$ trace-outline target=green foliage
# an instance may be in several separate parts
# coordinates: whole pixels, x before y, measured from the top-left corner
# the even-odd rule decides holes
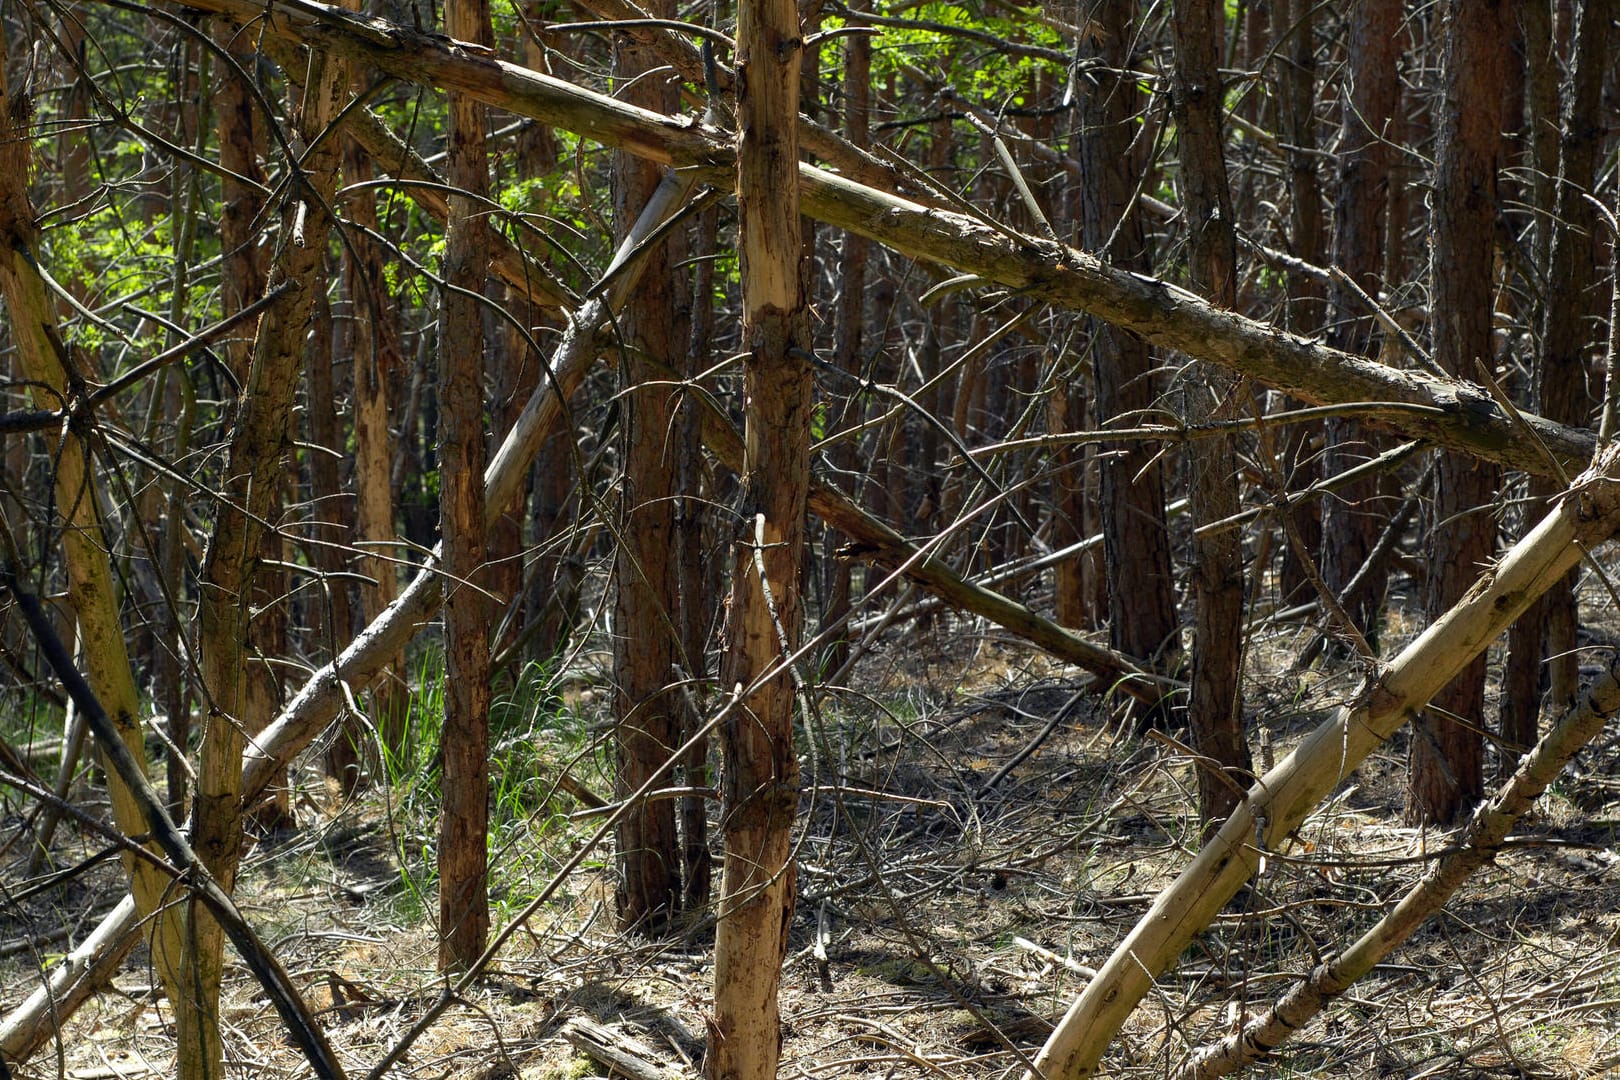
[[[889,77],[901,72],[900,62],[915,64],[942,76],[963,93],[992,107],[1024,107],[1030,104],[1036,65],[1043,62],[997,50],[987,43],[966,40],[943,29],[921,26],[886,26],[873,53],[873,75]],[[897,13],[912,21],[991,34],[1015,42],[1062,50],[1067,47],[1058,33],[1034,19],[1015,19],[974,9],[975,5],[936,2],[903,9]]]
[[[587,829],[568,818],[569,805],[557,801],[556,779],[565,768],[580,776],[595,777],[607,773],[584,713],[567,703],[559,692],[553,664],[530,664],[521,672],[511,692],[496,699],[490,713],[490,761],[489,886],[492,902],[510,910],[524,905],[549,879],[550,873]],[[441,802],[444,677],[444,658],[437,650],[424,656],[418,666],[404,746],[395,750],[384,748],[386,777],[393,800],[395,851],[401,879],[401,908],[418,915],[430,909],[435,902],[437,820]]]

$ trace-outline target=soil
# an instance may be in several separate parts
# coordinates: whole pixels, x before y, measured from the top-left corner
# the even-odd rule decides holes
[[[1196,850],[1195,774],[1174,740],[1137,733],[1080,676],[1014,643],[942,620],[886,643],[862,660],[853,690],[828,690],[801,733],[807,784],[799,852],[799,902],[783,982],[783,1077],[1017,1077],[1084,982]],[[1599,1076],[1620,1065],[1620,884],[1614,851],[1620,812],[1620,738],[1606,734],[1522,824],[1517,841],[1384,964],[1258,1069],[1264,1075],[1363,1077]],[[1447,837],[1402,825],[1403,734],[1354,774],[1157,984],[1104,1060],[1108,1074],[1165,1077],[1197,1046],[1224,1035],[1374,921],[1419,875]],[[431,829],[375,792],[348,804],[310,766],[299,774],[298,831],[257,840],[239,885],[243,911],[302,987],[352,1076],[364,1075],[446,989],[435,967],[431,893],[408,871]],[[391,1076],[562,1079],[607,1074],[561,1037],[570,1018],[587,1017],[645,1042],[668,1077],[699,1072],[713,927],[700,920],[662,942],[613,929],[609,851],[602,847],[512,937],[486,978],[464,992],[414,1043]],[[110,988],[71,1018],[59,1041],[14,1075],[104,1078],[170,1074],[173,1029],[141,951]],[[1357,688],[1358,672],[1342,663],[1289,671],[1312,631],[1282,624],[1256,627],[1248,691],[1257,756],[1277,758]],[[109,861],[0,907],[0,942],[34,941],[0,959],[0,1004],[10,1007],[37,982],[39,967],[80,937],[118,895],[118,863]],[[494,880],[499,922],[509,922],[595,827],[559,794],[500,835]],[[309,1074],[255,983],[233,966],[225,1005],[231,1075],[268,1078]],[[64,826],[54,858],[63,867],[100,849],[95,836]]]

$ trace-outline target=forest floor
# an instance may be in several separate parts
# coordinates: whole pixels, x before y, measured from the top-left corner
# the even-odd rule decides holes
[[[828,695],[806,741],[797,910],[782,986],[783,1077],[1016,1077],[1085,981],[1197,849],[1194,775],[1175,745],[1120,730],[1074,673],[1009,642],[941,622],[871,652],[859,667],[860,691]],[[1620,1066],[1620,872],[1614,851],[1620,818],[1620,738],[1611,729],[1541,802],[1512,845],[1409,942],[1256,1072],[1267,1076],[1590,1077]],[[262,840],[250,851],[240,887],[243,910],[307,993],[351,1075],[364,1075],[437,996],[431,881],[419,867],[432,824],[407,792],[344,803],[312,767],[299,774],[298,829]],[[1193,1047],[1225,1034],[1373,922],[1421,873],[1446,836],[1402,825],[1403,734],[1354,774],[1155,987],[1104,1061],[1110,1075],[1167,1076]],[[713,926],[701,923],[662,943],[613,931],[609,852],[602,846],[512,939],[486,977],[417,1039],[392,1076],[570,1080],[609,1073],[564,1041],[564,1024],[582,1017],[638,1038],[672,1076],[695,1075],[701,1056]],[[170,1075],[173,1047],[169,1011],[140,952],[109,991],[84,1008],[18,1076],[89,1079]],[[1260,627],[1251,654],[1250,710],[1261,756],[1280,756],[1357,687],[1353,670],[1287,670],[1310,631]],[[0,897],[0,942],[32,941],[0,959],[0,1005],[11,1006],[37,981],[38,964],[67,947],[44,939],[59,927],[76,940],[117,897],[117,863],[109,862],[14,904]],[[502,818],[493,878],[499,920],[509,920],[598,825],[565,796],[533,797]],[[309,1074],[247,972],[231,967],[226,1007],[232,1076],[271,1077]],[[589,684],[606,676],[586,669],[568,691],[574,734],[602,729]],[[525,757],[537,774],[566,764],[567,738],[545,750],[547,719],[537,713]],[[83,859],[96,844],[64,827],[57,864]],[[611,790],[585,758],[572,769],[586,785]]]

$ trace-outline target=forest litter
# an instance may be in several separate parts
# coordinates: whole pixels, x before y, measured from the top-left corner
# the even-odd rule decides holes
[[[829,693],[805,737],[797,911],[782,983],[783,1077],[1006,1077],[1020,1075],[1079,989],[1199,846],[1193,765],[1172,746],[1103,714],[1060,665],[1002,642],[954,646],[942,622],[926,668],[880,649],[865,661],[862,695]],[[1547,794],[1500,855],[1403,947],[1261,1067],[1264,1075],[1365,1077],[1596,1076],[1620,1064],[1620,884],[1613,847],[1620,816],[1620,738],[1608,733],[1578,758],[1579,781]],[[612,1075],[661,1080],[700,1074],[714,926],[701,921],[662,941],[613,930],[611,856],[605,849],[507,947],[487,976],[443,1014],[389,1075],[559,1080]],[[1228,1034],[1376,920],[1447,846],[1447,835],[1402,824],[1403,735],[1349,778],[1158,983],[1103,1062],[1109,1075],[1171,1076],[1194,1048]],[[256,840],[237,890],[244,913],[292,974],[352,1076],[363,1076],[446,985],[434,969],[436,939],[409,853],[424,842],[406,807],[376,790],[347,803],[312,768],[300,773],[299,829]],[[170,1075],[174,1031],[142,951],[108,989],[69,1021],[58,1044],[13,1074],[82,1079]],[[116,860],[108,860],[0,909],[4,1004],[11,1005],[122,889]],[[308,1071],[254,980],[233,966],[223,1011],[233,1076],[305,1076]],[[1279,757],[1347,691],[1336,678],[1283,683],[1279,663],[1252,661],[1258,744]],[[556,836],[573,802],[559,793],[505,852],[540,874],[584,835]],[[97,851],[95,836],[62,829],[53,864],[67,867]],[[491,884],[515,912],[527,885],[497,871]]]

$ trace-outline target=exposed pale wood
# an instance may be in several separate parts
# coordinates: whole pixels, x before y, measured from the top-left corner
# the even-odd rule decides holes
[[[780,1056],[779,985],[796,894],[792,833],[799,805],[799,766],[794,744],[795,677],[790,665],[799,641],[801,617],[800,576],[805,551],[810,437],[814,397],[799,262],[803,241],[796,174],[798,165],[797,112],[804,47],[796,0],[741,0],[738,9],[738,125],[737,180],[745,419],[742,489],[729,539],[732,567],[720,685],[737,688],[741,703],[721,725],[724,864],[720,882],[714,955],[714,1007],[704,1067],[709,1080],[774,1080]]]
[[[16,1064],[27,1060],[58,1033],[57,1017],[66,1017],[110,980],[139,940],[137,905],[132,895],[126,895],[82,942],[58,960],[41,984],[0,1022],[0,1059]]]
[[[1620,449],[1610,447],[1540,524],[1479,580],[1471,591],[1374,677],[1349,705],[1340,709],[1252,787],[1245,800],[1170,887],[1165,889],[1080,995],[1036,1058],[1036,1067],[1047,1080],[1068,1080],[1095,1075],[1102,1054],[1153,982],[1255,872],[1261,851],[1284,839],[1333,788],[1491,642],[1535,599],[1581,559],[1584,551],[1609,539],[1620,526]]]
[[[616,1028],[605,1026],[583,1017],[576,1017],[566,1022],[560,1033],[563,1039],[582,1053],[607,1067],[613,1075],[621,1075],[632,1080],[691,1080],[690,1074],[672,1065],[661,1063],[668,1056],[660,1054],[645,1043]]]
[[[62,424],[47,442],[53,459],[55,509],[68,581],[68,596],[90,685],[102,700],[124,746],[146,773],[140,697],[130,664],[102,521],[100,485],[84,442],[73,428]],[[61,409],[77,397],[93,373],[79,369],[60,332],[55,305],[36,262],[40,234],[27,189],[32,148],[28,109],[13,98],[4,76],[8,42],[0,28],[0,294],[4,295],[12,341],[39,408]],[[182,930],[178,912],[172,910],[155,921],[151,941],[154,964],[169,993],[178,993]],[[126,854],[123,864],[141,913],[149,918],[161,909],[171,884],[149,864]],[[115,771],[108,770],[108,789],[115,821],[127,836],[147,832],[137,796]]]
[[[184,877],[191,893],[187,899],[207,906],[213,920],[233,942],[240,957],[265,990],[294,1044],[302,1051],[315,1074],[323,1080],[342,1080],[344,1073],[320,1025],[316,1021],[286,971],[252,929],[163,805],[145,773],[144,764],[120,737],[117,723],[108,713],[62,643],[38,599],[17,578],[17,553],[10,549],[0,554],[0,586],[10,593],[42,656],[82,713],[110,770],[118,773],[141,817],[145,833],[168,860],[167,878]],[[119,921],[127,916],[121,903],[93,934],[108,944]],[[102,969],[98,961],[84,960],[85,969]]]
[[[1345,950],[1321,963],[1303,980],[1291,987],[1271,1008],[1249,1020],[1240,1031],[1199,1050],[1177,1074],[1177,1080],[1212,1080],[1268,1055],[1332,1001],[1341,996],[1442,907],[1468,877],[1494,857],[1512,829],[1579,750],[1600,733],[1620,708],[1620,654],[1614,655],[1608,668],[1521,762],[1502,790],[1480,807],[1459,837],[1395,906]]]

